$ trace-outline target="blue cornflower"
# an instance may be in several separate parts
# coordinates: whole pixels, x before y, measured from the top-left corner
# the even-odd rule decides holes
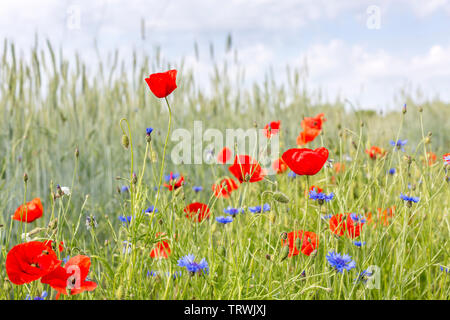
[[[193,186],[193,188],[192,188],[194,192],[198,193],[199,192],[203,190],[203,187],[201,186]]]
[[[146,135],[151,135],[151,133],[152,133],[154,129],[150,127],[146,128]]]
[[[407,139],[403,140],[400,140],[400,139],[396,142],[392,140],[390,142],[391,145],[395,147],[399,150],[405,151],[404,147],[406,144],[408,140]]]
[[[321,218],[326,221],[327,220],[331,219],[333,215],[331,214],[325,214],[327,215],[322,215]]]
[[[223,217],[225,216],[218,216],[220,217],[216,217],[216,221],[223,224],[231,223],[233,220],[233,218],[229,216]]]
[[[340,273],[341,273],[345,270],[349,271],[351,269],[356,267],[356,263],[350,258],[352,257],[347,254],[341,255],[341,254],[334,252],[329,252],[326,257],[330,265],[334,268]]]
[[[32,299],[31,298],[31,297],[28,293],[26,296],[25,300],[45,300],[45,298],[46,298],[48,294],[47,291],[43,291],[41,295],[39,296],[37,296]]]
[[[413,202],[415,203],[419,202],[419,197],[412,197],[405,195],[401,193],[400,197],[402,200],[407,201],[407,206],[410,207],[411,207]]]
[[[360,247],[366,244],[365,240],[364,242],[358,241],[354,241],[353,243],[355,246]]]
[[[156,213],[159,212],[157,211],[159,210],[152,205],[151,205],[146,209],[142,211],[145,213],[154,213],[152,212]]]
[[[445,273],[450,273],[450,269],[449,268],[445,268],[442,266],[440,266],[440,270],[443,271],[447,272]]]
[[[405,201],[411,201],[415,203],[419,202],[419,198],[417,197],[412,197],[405,195],[401,193],[400,198]]]
[[[208,272],[209,274],[209,268],[208,264],[204,258],[199,262],[200,263],[195,262],[195,257],[193,254],[189,254],[185,256],[178,260],[178,266],[183,267],[185,267],[193,276],[196,272],[197,273],[201,274],[202,272],[207,274]]]
[[[297,174],[295,172],[291,171],[288,173],[288,177],[292,178],[296,178]]]
[[[396,169],[395,168],[391,168],[388,170],[388,174],[393,175],[396,173]]]
[[[374,273],[367,271],[369,270],[362,270],[364,271],[360,272],[356,279],[354,279],[354,282],[361,282],[366,283],[369,277],[370,278],[373,274]]]
[[[156,272],[152,270],[153,271],[148,271],[147,273],[147,277],[152,276],[152,277],[156,277],[157,276],[157,272]]]
[[[167,183],[168,182],[171,180],[175,180],[180,177],[180,174],[178,173],[172,173],[168,175],[165,175],[164,178]]]
[[[223,212],[233,216],[237,215],[239,213],[244,213],[244,209],[242,208],[234,208],[230,206],[227,207],[227,208],[223,210]]]
[[[120,221],[121,221],[124,226],[128,226],[129,224],[130,222],[131,224],[132,217],[130,216],[120,216],[118,217]]]
[[[309,198],[313,200],[318,200],[318,202],[321,206],[324,202],[328,202],[334,198],[334,193],[331,193],[328,195],[322,192],[317,192],[316,189],[314,189],[309,192]]]
[[[355,213],[351,213],[350,216],[352,220],[356,223],[362,223],[362,224],[366,222],[366,218],[362,215],[358,215]]]
[[[269,204],[267,202],[266,205],[265,203],[261,209],[261,206],[256,206],[247,208],[253,213],[261,213],[261,211],[264,212],[270,211],[270,209],[271,209]]]
[[[129,191],[129,190],[128,186],[122,186],[121,189],[121,193],[124,193]]]

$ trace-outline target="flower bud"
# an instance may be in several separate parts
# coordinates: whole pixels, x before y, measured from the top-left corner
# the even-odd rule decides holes
[[[275,191],[272,196],[275,201],[282,203],[288,203],[290,201],[289,197],[285,194],[279,191]]]
[[[26,184],[28,180],[28,176],[27,173],[24,173],[23,180]]]
[[[407,110],[407,106],[405,103],[402,109],[402,113],[405,114],[406,114]]]
[[[122,137],[122,146],[126,149],[128,149],[129,145],[129,140],[128,136],[124,134]]]
[[[289,253],[289,246],[287,245],[283,247],[280,253],[280,261],[282,261],[286,259],[288,257]]]

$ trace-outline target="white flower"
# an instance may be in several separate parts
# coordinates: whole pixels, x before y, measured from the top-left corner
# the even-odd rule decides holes
[[[64,195],[70,195],[71,193],[69,188],[67,187],[61,187],[61,191],[62,191]]]

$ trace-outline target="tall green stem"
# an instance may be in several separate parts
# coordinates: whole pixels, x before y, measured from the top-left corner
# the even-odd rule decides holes
[[[158,188],[154,207],[156,209],[159,198],[160,190],[162,182],[163,173],[164,169],[165,158],[166,150],[170,133],[171,127],[171,121],[172,117],[171,108],[169,103],[167,97],[165,97],[165,101],[166,101],[168,107],[169,115],[168,129],[165,141],[161,166],[160,173]],[[152,221],[153,219],[153,214],[151,220]]]

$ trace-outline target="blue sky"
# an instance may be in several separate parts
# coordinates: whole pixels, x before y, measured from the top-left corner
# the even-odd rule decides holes
[[[222,51],[228,32],[233,35],[233,45],[238,51],[239,62],[246,68],[246,82],[263,81],[265,73],[271,66],[280,82],[284,81],[286,65],[299,68],[307,61],[308,67],[307,86],[311,91],[324,90],[326,99],[333,100],[338,94],[360,107],[381,109],[401,107],[400,89],[404,89],[415,94],[417,88],[421,89],[422,95],[417,97],[418,103],[436,95],[445,101],[450,101],[450,0],[381,0],[377,1],[355,0],[309,0],[237,0],[223,1],[139,0],[42,1],[20,0],[0,2],[0,37],[14,40],[26,57],[26,50],[33,45],[35,31],[43,39],[48,38],[62,47],[66,55],[78,50],[87,59],[94,57],[93,38],[103,53],[119,47],[121,58],[129,59],[132,47],[152,54],[154,46],[159,45],[165,58],[176,63],[184,56],[187,66],[193,68],[200,82],[206,86],[213,66],[209,58],[209,43],[215,44],[218,60],[231,58]],[[380,29],[367,28],[367,20],[375,16],[366,10],[371,6],[377,6]],[[200,61],[194,58],[194,40],[200,49]],[[146,40],[141,39],[141,19],[145,20]]]

